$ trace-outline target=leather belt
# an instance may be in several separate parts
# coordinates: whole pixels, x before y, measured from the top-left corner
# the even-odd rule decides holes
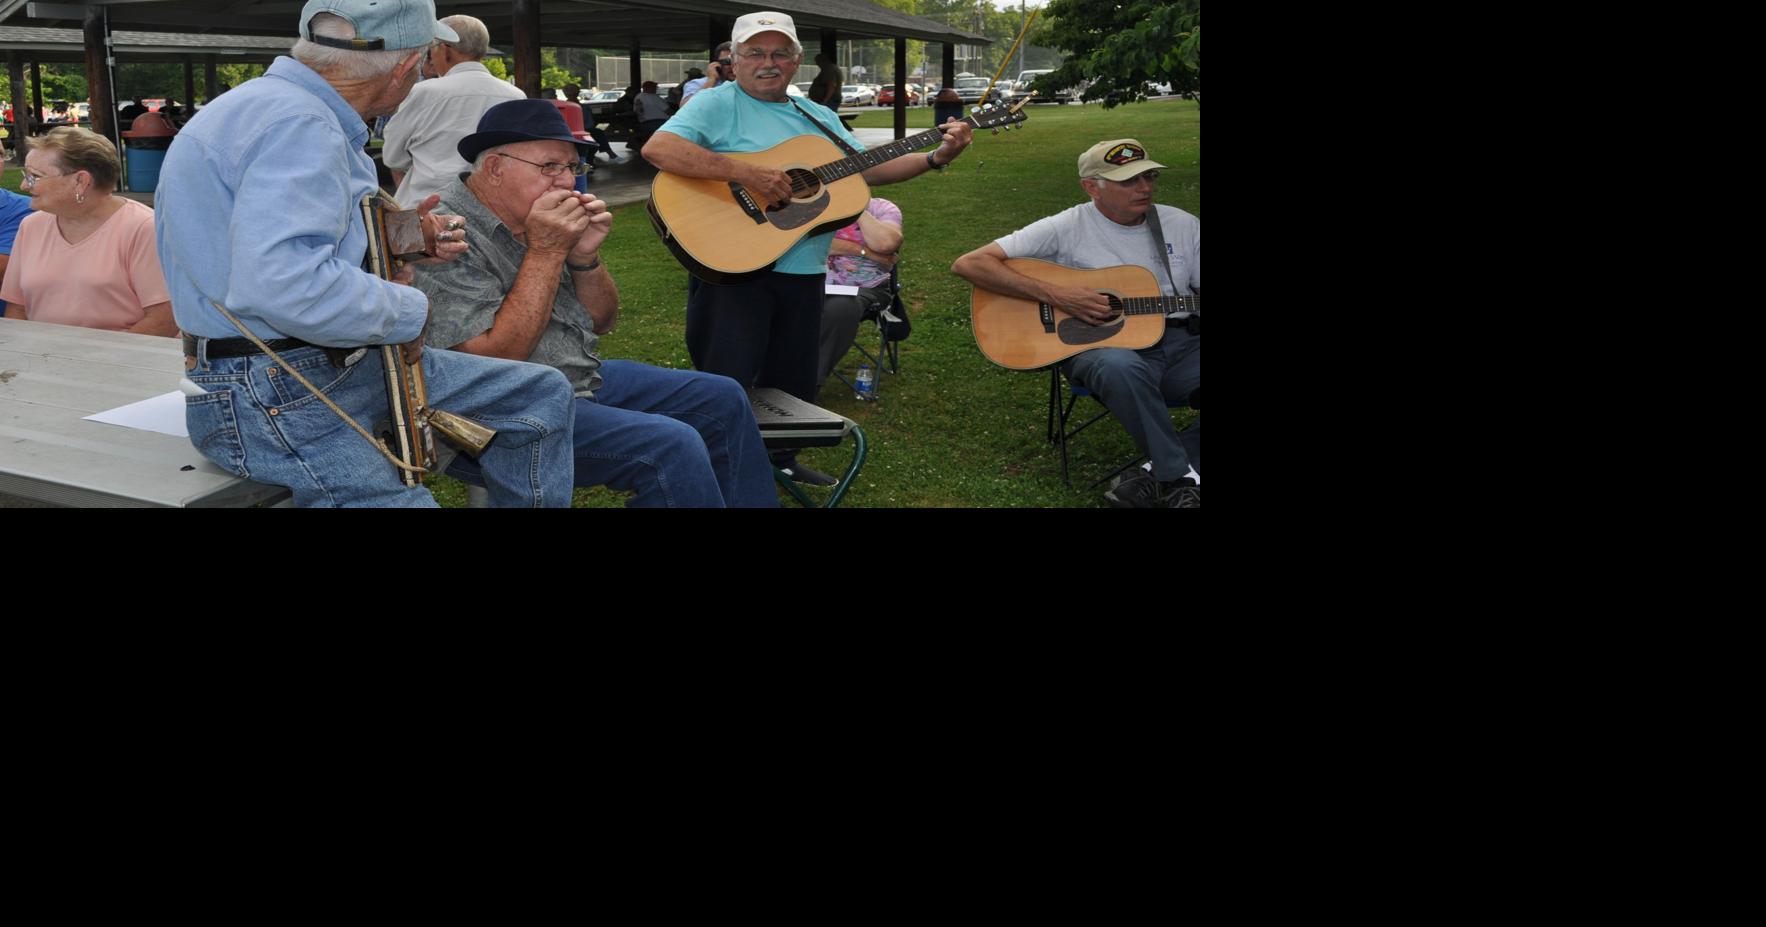
[[[184,355],[188,358],[196,358],[199,340],[206,341],[207,356],[211,358],[226,358],[258,355],[264,353],[251,341],[242,338],[228,339],[201,339],[183,332],[182,337]],[[287,338],[264,341],[271,349],[280,352],[303,347],[320,347],[300,339]]]

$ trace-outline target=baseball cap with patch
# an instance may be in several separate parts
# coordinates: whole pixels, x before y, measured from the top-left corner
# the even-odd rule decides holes
[[[359,50],[401,50],[425,47],[435,40],[458,42],[460,37],[453,29],[437,21],[433,0],[309,0],[302,11],[299,28],[300,37],[321,45]],[[310,21],[320,13],[331,13],[351,23],[356,32],[356,39],[339,39],[313,35],[310,30]]]
[[[801,45],[795,30],[794,22],[790,16],[779,12],[760,12],[744,15],[736,20],[732,32],[732,41],[738,43],[745,42],[754,35],[770,31],[780,32],[788,36],[792,42]]]
[[[1150,170],[1160,169],[1166,166],[1149,158],[1144,147],[1136,139],[1116,139],[1099,142],[1078,157],[1078,170],[1080,178],[1099,177],[1115,181],[1124,181]]]

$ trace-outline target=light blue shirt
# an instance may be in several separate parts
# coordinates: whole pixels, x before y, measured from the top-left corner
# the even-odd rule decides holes
[[[189,334],[212,338],[239,338],[239,332],[208,304],[220,302],[262,338],[296,337],[320,345],[344,347],[407,342],[419,336],[427,316],[427,299],[418,289],[385,281],[361,270],[368,238],[359,203],[378,188],[373,162],[363,150],[370,130],[363,120],[318,74],[292,58],[281,57],[259,78],[244,83],[206,105],[178,134],[166,155],[154,201],[158,250],[178,325]]]
[[[828,140],[791,102],[774,103],[758,100],[741,91],[735,80],[698,92],[694,98],[701,102],[683,108],[657,131],[669,132],[717,153],[763,151],[798,135],[808,134]],[[832,231],[804,239],[783,255],[773,268],[777,272],[820,276],[826,273],[826,262],[833,237]],[[803,110],[813,114],[817,122],[845,140],[854,150],[863,151],[865,147],[848,131],[833,112],[806,99],[797,99]]]

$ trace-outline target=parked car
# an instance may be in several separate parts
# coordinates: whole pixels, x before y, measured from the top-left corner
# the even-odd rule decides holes
[[[873,105],[876,101],[876,93],[861,85],[845,85],[842,89],[842,105]]]
[[[593,94],[584,105],[590,112],[591,117],[599,121],[605,121],[618,110],[618,104],[623,95],[623,91],[615,90],[605,90]]]
[[[1011,100],[1011,91],[995,85],[991,93],[988,93],[989,79],[985,77],[958,77],[954,86],[963,103],[968,104],[982,104],[990,102],[1002,102]],[[983,99],[983,93],[987,93],[987,99]]]
[[[895,85],[885,85],[879,93],[876,101],[878,105],[895,105]],[[907,105],[917,105],[921,100],[921,95],[916,85],[906,84]]]

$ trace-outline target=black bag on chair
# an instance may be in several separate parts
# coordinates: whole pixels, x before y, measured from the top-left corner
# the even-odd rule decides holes
[[[888,286],[891,297],[890,304],[881,308],[877,317],[885,342],[899,342],[907,339],[911,333],[911,325],[905,305],[899,295],[899,280],[897,272],[892,268]]]

